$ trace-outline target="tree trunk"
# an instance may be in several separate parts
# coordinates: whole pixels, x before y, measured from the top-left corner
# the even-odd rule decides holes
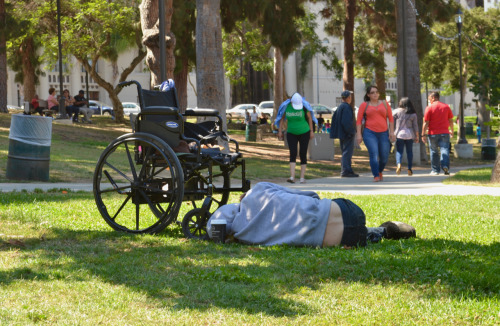
[[[500,151],[499,151],[496,158],[495,164],[492,171],[491,182],[494,183],[500,183]]]
[[[197,94],[197,106],[201,108],[210,108],[218,110],[220,115],[225,119],[225,112],[226,106],[225,99],[224,76],[222,42],[222,33],[220,13],[220,0],[196,0],[197,15],[196,26],[196,74],[197,78],[196,82]]]
[[[183,58],[181,63],[182,67],[180,71],[174,75],[174,79],[176,82],[176,86],[179,104],[179,108],[181,112],[184,112],[187,107],[187,89],[189,68],[188,63],[188,58]]]
[[[5,22],[5,0],[0,0],[0,112],[4,113],[8,112],[7,105],[7,67],[6,46],[5,27],[6,29]]]
[[[151,89],[152,87],[161,83],[160,59],[159,30],[159,2],[164,0],[143,0],[140,6],[141,25],[143,36],[142,42],[147,48],[146,62],[151,72]],[[173,73],[175,66],[175,58],[174,54],[175,44],[175,38],[171,30],[171,19],[173,12],[173,0],[165,0],[165,26],[166,58],[166,74],[167,78],[173,78]]]
[[[345,4],[346,12],[344,32],[344,59],[343,82],[343,90],[347,90],[354,91],[354,27],[356,12],[356,0],[344,0]],[[354,108],[355,105],[354,98],[353,96],[351,104]]]
[[[378,53],[377,57],[378,56],[377,60],[378,64],[375,67],[375,82],[378,89],[380,93],[380,99],[385,99],[386,95],[386,88],[385,84],[386,84],[385,74],[384,49],[383,44],[379,45]]]
[[[421,86],[420,81],[420,72],[417,47],[417,37],[416,18],[415,13],[405,0],[396,0],[396,15],[398,40],[397,63],[397,72],[398,98],[408,97],[412,103],[417,113],[419,133],[420,134],[423,123],[423,110],[420,90]],[[420,148],[421,158],[426,158],[426,148],[424,143],[420,142]]]
[[[36,92],[35,77],[35,68],[32,63],[32,58],[35,51],[36,51],[33,38],[30,37],[25,39],[23,43],[19,52],[22,59],[23,81],[24,97],[25,101],[30,101],[34,96]]]
[[[283,85],[282,81],[283,73],[282,75],[283,68],[281,52],[278,48],[274,48],[274,78],[273,82],[274,102],[274,117],[278,116],[277,115],[277,111],[280,105],[283,101],[283,90],[282,85]]]

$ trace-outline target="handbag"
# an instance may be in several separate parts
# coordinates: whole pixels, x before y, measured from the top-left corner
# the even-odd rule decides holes
[[[368,106],[368,102],[364,102],[366,103],[365,109],[364,107],[363,118],[361,124],[361,137],[363,134],[366,122],[366,111]]]

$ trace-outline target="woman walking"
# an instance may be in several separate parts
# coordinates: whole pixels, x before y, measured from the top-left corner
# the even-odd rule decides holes
[[[364,97],[365,102],[360,105],[358,112],[356,124],[357,129],[356,142],[359,145],[363,140],[368,150],[371,171],[374,177],[374,182],[383,181],[383,172],[388,160],[390,148],[390,143],[395,141],[393,118],[391,108],[385,100],[379,101],[379,92],[377,86],[369,86]],[[365,127],[362,133],[361,126],[364,119]],[[389,121],[389,129],[387,121]]]
[[[412,153],[413,143],[419,143],[419,135],[418,130],[417,115],[411,101],[406,97],[404,97],[399,101],[398,108],[394,111],[393,116],[395,125],[396,145],[396,161],[397,167],[396,172],[399,176],[401,172],[401,161],[405,147],[406,150],[408,165],[407,171],[409,176],[413,175],[412,169],[413,151]]]
[[[279,140],[283,139],[282,133],[285,128],[286,121],[286,129],[287,141],[290,153],[289,159],[290,165],[290,178],[286,181],[290,183],[295,183],[295,175],[296,159],[298,150],[298,146],[300,146],[299,154],[301,162],[300,183],[305,183],[305,174],[307,162],[307,152],[309,140],[314,138],[313,123],[318,123],[308,102],[304,101],[299,93],[295,93],[292,98],[287,100],[280,105],[275,123],[277,125],[279,125],[278,134]]]

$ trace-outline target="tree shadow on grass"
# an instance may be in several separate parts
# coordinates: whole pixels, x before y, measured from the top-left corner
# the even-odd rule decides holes
[[[55,279],[84,282],[97,277],[106,282],[123,285],[149,296],[161,305],[175,309],[209,310],[212,306],[253,314],[264,314],[277,317],[315,314],[314,308],[289,297],[304,287],[315,290],[326,284],[337,283],[364,283],[368,286],[380,284],[385,285],[409,285],[426,296],[468,298],[483,300],[496,296],[500,290],[500,243],[486,245],[437,239],[415,239],[400,241],[386,241],[356,250],[347,250],[340,248],[319,249],[315,248],[297,248],[285,246],[261,247],[247,246],[238,244],[218,245],[208,242],[184,240],[176,228],[167,230],[167,238],[159,236],[137,236],[114,232],[54,230],[55,237],[44,241],[37,239],[25,239],[22,245],[4,242],[0,244],[0,252],[17,247],[20,254],[37,255],[45,264],[0,271],[0,282],[5,285],[22,280],[48,281]],[[62,261],[58,259],[63,256],[72,258]]]

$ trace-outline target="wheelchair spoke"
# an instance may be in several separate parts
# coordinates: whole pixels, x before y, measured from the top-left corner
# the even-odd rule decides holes
[[[130,185],[122,187],[119,187],[111,176],[107,170],[104,170],[103,172],[112,185],[114,190],[120,194],[125,194],[121,190],[125,189],[130,188]]]
[[[138,203],[136,203],[136,230],[139,230],[139,226],[140,214],[140,204]]]
[[[117,168],[112,165],[112,164],[107,161],[103,163],[112,169],[117,173],[127,180],[131,183],[134,181],[132,180]]]
[[[151,161],[151,155],[150,155],[152,147],[148,146],[145,155],[144,153],[145,159],[145,160],[142,165],[141,169],[139,173],[139,178],[144,179],[145,179],[146,167],[147,169],[149,161]]]
[[[131,156],[129,146],[128,148],[128,143],[124,143],[128,160],[129,162],[130,167],[133,177],[134,180],[137,180],[137,175],[134,163]]]
[[[118,215],[122,210],[130,199],[131,198],[131,194],[128,194],[127,198],[124,201],[115,214],[115,215],[111,218],[114,222],[115,220]]]

